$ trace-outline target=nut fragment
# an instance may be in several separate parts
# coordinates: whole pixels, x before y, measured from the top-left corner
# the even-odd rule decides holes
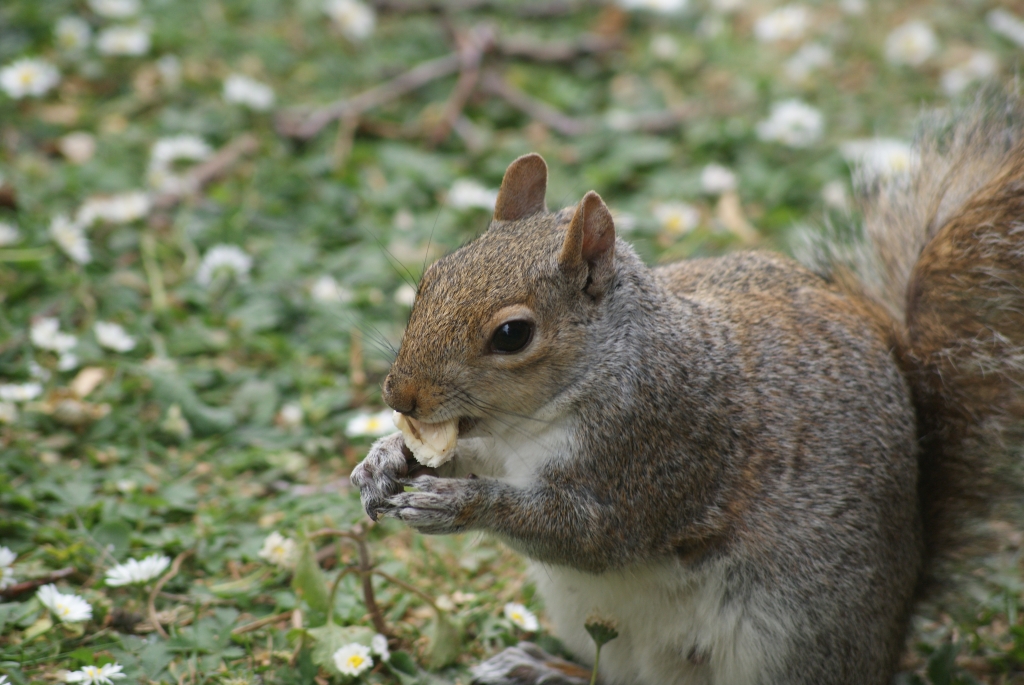
[[[406,446],[409,447],[417,461],[427,467],[436,468],[448,461],[454,454],[454,448],[457,442],[458,432],[458,420],[454,419],[436,424],[424,423],[395,411],[393,415],[394,424],[402,433]]]

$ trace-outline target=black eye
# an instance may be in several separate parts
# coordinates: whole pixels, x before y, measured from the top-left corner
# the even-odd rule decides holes
[[[503,353],[514,353],[520,351],[530,342],[533,332],[533,324],[527,321],[519,320],[502,323],[495,331],[492,337],[491,346],[493,351]]]

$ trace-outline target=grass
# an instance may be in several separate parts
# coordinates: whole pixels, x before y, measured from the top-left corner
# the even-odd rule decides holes
[[[0,68],[22,57],[43,57],[60,70],[61,83],[39,97],[0,97],[0,222],[17,227],[20,239],[0,247],[0,384],[40,384],[38,397],[5,403],[0,422],[0,543],[18,555],[12,570],[18,583],[53,577],[61,591],[81,595],[93,608],[89,622],[55,623],[30,589],[0,602],[0,671],[16,684],[54,682],[62,671],[118,663],[130,682],[345,682],[331,657],[336,646],[369,640],[384,625],[393,659],[357,676],[364,682],[468,682],[468,665],[526,636],[558,650],[544,628],[528,634],[503,615],[504,604],[519,601],[544,616],[518,557],[487,539],[420,537],[390,522],[370,527],[345,479],[373,439],[366,418],[382,408],[378,390],[408,312],[408,289],[429,262],[484,230],[489,211],[446,200],[450,188],[466,178],[493,191],[510,159],[529,150],[541,151],[551,167],[549,205],[565,207],[595,188],[616,212],[619,226],[649,262],[720,253],[750,244],[790,251],[795,227],[819,224],[828,211],[840,211],[851,178],[844,142],[877,136],[908,140],[920,109],[949,102],[942,79],[978,50],[990,51],[1004,75],[1013,72],[1016,46],[986,24],[986,4],[868,4],[860,15],[830,3],[811,4],[804,36],[767,44],[754,38],[756,21],[773,8],[748,2],[728,14],[698,3],[669,16],[586,2],[558,4],[550,17],[529,12],[541,3],[485,2],[446,16],[380,2],[372,34],[355,41],[323,12],[320,0],[143,1],[137,18],[105,18],[81,0],[12,0],[0,6]],[[1019,682],[1024,658],[1019,541],[1008,531],[1008,551],[981,571],[953,604],[916,621],[903,683]],[[454,131],[435,137],[457,78],[453,72],[301,140],[280,134],[280,115],[353,96],[453,50],[450,33],[491,26],[504,46],[529,38],[526,54],[494,50],[482,62],[507,85],[560,112],[578,132],[559,132],[559,120],[478,90],[459,108]],[[177,195],[151,185],[155,141],[185,133],[233,153],[189,194]],[[51,237],[55,215],[74,217],[89,198],[145,190],[157,204],[130,221],[100,220],[85,229],[93,260],[77,264]],[[792,147],[757,134],[773,104],[795,97],[821,111],[823,130],[804,146]],[[937,37],[937,50],[917,68],[886,59],[886,36],[912,18],[928,22]],[[139,56],[104,56],[94,41],[102,30],[117,24],[146,25],[152,44]],[[111,587],[103,579],[113,565],[154,554],[176,564],[138,586]],[[272,87],[276,105],[267,112],[224,100],[223,81],[238,72]],[[32,324],[49,316],[76,339],[73,360],[32,340]],[[94,39],[78,53],[60,49],[53,32],[61,16],[78,16],[89,25]],[[225,267],[197,281],[203,259],[217,245],[236,246],[253,261],[249,270]],[[605,40],[599,51],[544,62],[537,44],[573,43],[586,33]],[[813,41],[832,56],[798,80],[787,75],[787,62]],[[703,190],[701,175],[710,162],[729,167],[737,187],[723,196]],[[95,323],[118,322],[136,345],[121,353],[99,343]],[[279,565],[259,555],[268,535],[276,531],[296,544]],[[68,133],[88,132],[96,150],[76,162]],[[180,159],[165,173],[193,173],[200,162]],[[365,581],[371,583],[377,614],[369,609]],[[668,122],[645,131],[647,114]]]

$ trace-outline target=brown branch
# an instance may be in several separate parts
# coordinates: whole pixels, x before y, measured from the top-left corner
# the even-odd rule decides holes
[[[498,53],[506,57],[532,60],[542,62],[568,62],[583,56],[602,54],[620,49],[623,43],[619,38],[587,33],[575,40],[567,41],[540,41],[528,35],[517,35],[502,39],[497,42],[495,48]]]
[[[147,603],[148,616],[149,620],[156,632],[166,639],[168,635],[161,625],[155,607],[155,600],[165,584],[179,572],[182,561],[193,552],[191,550],[187,550],[177,555],[174,560],[169,571],[162,576],[154,585],[149,595]]]
[[[562,16],[575,12],[588,3],[577,0],[548,0],[544,2],[524,3],[510,7],[509,3],[496,0],[372,0],[372,4],[378,13],[439,13],[454,14],[485,9],[512,10],[520,17],[529,18],[548,18]]]
[[[347,116],[357,116],[417,89],[433,81],[457,72],[461,64],[461,57],[457,52],[452,54],[422,63],[408,71],[388,81],[351,98],[339,100],[333,103],[309,112],[286,111],[277,116],[276,125],[278,132],[285,136],[300,139],[309,139],[316,135],[326,126],[337,119]]]
[[[493,29],[488,26],[480,26],[471,31],[461,39],[459,49],[460,63],[460,73],[456,84],[446,104],[441,120],[430,135],[430,145],[437,145],[447,137],[455,122],[461,115],[464,107],[477,86],[482,61],[485,54],[493,45],[496,37]]]
[[[482,89],[489,94],[502,98],[512,106],[555,131],[567,136],[574,136],[584,134],[594,129],[593,123],[586,120],[574,118],[564,114],[550,105],[535,99],[508,83],[501,75],[493,71],[486,71],[483,76],[480,84]]]
[[[214,181],[226,174],[238,161],[242,157],[256,151],[259,146],[259,141],[254,135],[246,133],[239,136],[221,148],[212,157],[188,171],[186,187],[190,189],[188,193],[163,193],[154,199],[153,205],[156,209],[169,210],[181,201],[186,195],[197,193]]]
[[[360,560],[359,572],[361,576],[365,603],[377,632],[386,635],[391,635],[379,607],[376,602],[372,582],[372,575],[374,570],[372,562],[362,529],[359,527],[360,536],[356,539]]]
[[[442,612],[431,597],[421,590],[412,585],[401,580],[385,572],[378,569],[374,569],[373,573],[377,574],[391,583],[415,594],[421,598],[426,602],[439,614]]]
[[[70,576],[76,572],[76,568],[65,568],[50,573],[43,577],[24,581],[7,587],[7,588],[0,590],[0,598],[6,599],[15,597],[33,590],[42,586]]]

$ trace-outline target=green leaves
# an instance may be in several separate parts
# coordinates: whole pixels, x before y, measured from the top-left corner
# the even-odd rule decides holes
[[[464,636],[464,629],[459,620],[438,610],[425,630],[429,640],[425,655],[426,666],[433,670],[438,670],[455,662],[462,651]]]
[[[292,581],[292,587],[311,609],[307,620],[310,625],[317,626],[323,625],[329,612],[330,596],[327,584],[318,562],[312,545],[309,540],[303,539],[299,541],[299,555]]]

